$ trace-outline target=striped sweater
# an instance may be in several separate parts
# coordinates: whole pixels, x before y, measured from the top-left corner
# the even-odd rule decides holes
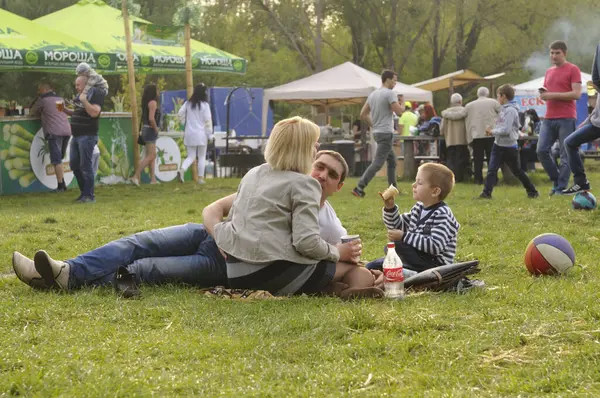
[[[383,208],[383,219],[385,226],[389,229],[398,229],[404,231],[403,242],[419,250],[434,256],[439,265],[452,264],[456,253],[457,243],[457,236],[460,225],[455,218],[451,210],[444,202],[440,202],[426,209],[421,202],[417,202],[408,213],[399,214],[397,205],[391,209]]]

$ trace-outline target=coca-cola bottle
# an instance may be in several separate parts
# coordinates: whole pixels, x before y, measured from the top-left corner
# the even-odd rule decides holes
[[[392,241],[387,244],[387,254],[383,263],[383,270],[385,279],[384,282],[385,297],[393,299],[404,299],[404,284],[403,265],[401,260],[395,250],[395,245]]]

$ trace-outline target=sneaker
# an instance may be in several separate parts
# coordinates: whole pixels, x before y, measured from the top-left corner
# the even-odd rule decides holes
[[[534,192],[528,192],[527,194],[528,198],[534,199],[539,197],[539,193],[536,191]]]
[[[562,190],[561,193],[563,195],[574,195],[580,192],[589,191],[591,188],[588,180],[584,185],[575,184],[571,187],[567,189]]]
[[[51,286],[56,286],[63,290],[68,290],[68,286],[70,270],[70,266],[68,263],[52,259],[45,250],[39,250],[34,257],[34,264],[37,271],[45,281],[46,285]]]
[[[180,168],[177,172],[177,177],[181,183],[182,183],[186,182],[184,180],[184,171],[181,169]]]
[[[35,289],[45,290],[50,288],[53,285],[48,285],[44,279],[35,268],[34,261],[24,256],[20,253],[15,251],[13,254],[12,261],[13,269],[18,279]]]
[[[133,178],[130,178],[131,183],[136,186],[139,187],[140,185],[139,179],[135,177],[131,177]]]
[[[365,192],[357,187],[352,190],[352,194],[357,197],[362,198],[365,196]]]
[[[481,280],[474,279],[472,280],[466,277],[464,277],[460,280],[459,280],[455,288],[457,293],[463,293],[469,290],[474,289],[484,289],[485,287],[485,282]]]
[[[81,195],[75,199],[74,202],[80,202],[82,200],[83,196],[84,195]]]
[[[204,179],[203,178],[199,178],[197,182],[197,184],[200,184],[201,185],[206,183]]]
[[[84,198],[83,196],[79,202],[80,203],[96,203],[96,202],[95,198],[86,196]]]
[[[492,199],[492,196],[491,195],[484,192],[483,192],[476,198],[479,199]]]
[[[134,298],[140,296],[141,293],[139,289],[135,280],[135,274],[129,272],[127,268],[123,266],[119,266],[117,270],[115,275],[114,286],[117,293],[124,298]]]

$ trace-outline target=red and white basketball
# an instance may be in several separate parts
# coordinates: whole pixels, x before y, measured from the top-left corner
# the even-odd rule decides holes
[[[525,254],[525,264],[529,272],[534,275],[549,275],[562,274],[568,271],[575,263],[575,254],[572,245],[563,237],[559,235],[551,233],[547,233],[536,236],[528,245]]]

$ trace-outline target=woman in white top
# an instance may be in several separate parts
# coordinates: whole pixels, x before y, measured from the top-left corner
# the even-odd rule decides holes
[[[204,178],[207,148],[208,143],[212,138],[213,133],[212,118],[210,108],[208,101],[207,87],[201,83],[195,87],[192,95],[189,100],[184,103],[178,114],[182,123],[185,123],[184,144],[187,149],[187,156],[178,172],[178,178],[183,184],[185,172],[197,157],[198,161],[198,184],[204,184]]]

